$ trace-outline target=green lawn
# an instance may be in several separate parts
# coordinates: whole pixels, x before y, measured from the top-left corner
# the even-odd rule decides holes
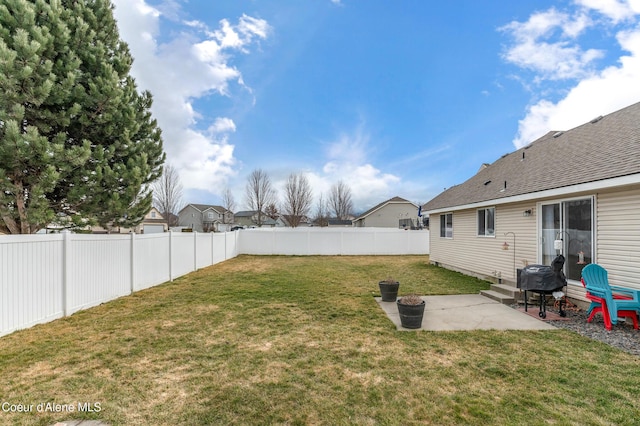
[[[498,424],[619,425],[640,423],[640,358],[565,330],[544,331],[398,332],[376,303],[378,281],[390,275],[401,282],[400,295],[415,292],[423,295],[473,293],[488,287],[488,283],[428,265],[427,256],[375,257],[283,257],[241,256],[158,287],[49,323],[0,338],[0,417],[0,424],[50,424],[67,419],[101,419],[113,425],[302,424],[400,424]],[[6,412],[10,404],[33,405],[35,412],[40,404],[53,403],[75,407],[75,413]],[[88,403],[96,412],[77,413],[77,404]]]

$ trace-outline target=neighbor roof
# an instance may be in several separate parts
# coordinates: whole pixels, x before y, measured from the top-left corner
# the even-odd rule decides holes
[[[573,129],[563,132],[550,132],[529,145],[502,157],[488,166],[484,165],[475,175],[462,184],[449,188],[424,205],[423,210],[428,211],[437,210],[548,190],[636,174],[640,173],[640,102],[618,111],[601,117]]]
[[[244,217],[251,217],[256,214],[257,214],[257,210],[253,210],[251,211],[240,211],[234,214],[236,215],[233,215],[237,218]]]
[[[354,220],[356,221],[366,217],[367,216],[386,205],[386,204],[393,203],[408,203],[414,205],[417,209],[417,205],[403,198],[396,196],[377,205],[363,213],[358,217]]]
[[[195,204],[191,204],[199,210],[202,211],[209,209],[213,209],[219,212],[224,212],[228,211],[225,207],[217,205],[213,205]]]

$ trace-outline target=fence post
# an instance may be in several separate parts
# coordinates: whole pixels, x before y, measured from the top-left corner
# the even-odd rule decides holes
[[[130,243],[130,294],[133,294],[135,290],[135,233],[131,231],[130,236],[131,236]]]
[[[70,239],[71,233],[67,230],[62,231],[63,235],[63,267],[62,290],[62,305],[63,317],[66,317],[68,314],[68,284],[70,271],[71,267],[69,250],[70,252]]]
[[[197,269],[197,232],[193,232],[194,237],[193,242],[194,246],[193,265],[193,271],[196,271]]]
[[[170,281],[173,281],[173,232],[171,229],[169,232],[169,275]]]

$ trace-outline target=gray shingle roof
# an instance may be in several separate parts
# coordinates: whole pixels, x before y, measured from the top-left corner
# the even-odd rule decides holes
[[[208,210],[206,209],[212,208],[218,212],[221,213],[228,211],[223,206],[215,205],[195,204],[189,204],[200,211]]]
[[[414,204],[409,201],[405,199],[398,196],[397,196],[382,202],[373,207],[365,212],[361,214],[355,219],[356,221],[360,219],[364,218],[373,212],[377,210],[387,204],[392,202],[395,203],[409,203]]]
[[[490,165],[483,167],[472,177],[462,184],[449,188],[424,205],[424,211],[436,210],[542,191],[640,173],[640,102],[564,132],[550,132],[527,146],[502,157]]]

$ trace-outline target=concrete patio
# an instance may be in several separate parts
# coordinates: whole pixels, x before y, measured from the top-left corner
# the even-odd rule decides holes
[[[426,304],[421,330],[438,331],[477,330],[552,330],[557,328],[532,316],[478,294],[463,295],[421,296]],[[377,302],[390,319],[400,331],[414,331],[401,326],[396,302],[383,302],[380,297],[375,297]]]

